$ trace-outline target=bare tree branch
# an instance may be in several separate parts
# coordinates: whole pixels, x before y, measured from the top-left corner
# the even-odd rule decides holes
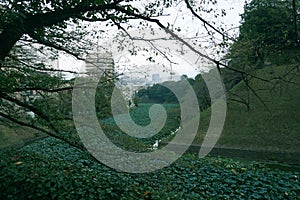
[[[271,115],[271,110],[269,108],[266,104],[264,100],[260,97],[251,85],[249,84],[249,80],[243,75],[242,74],[242,78],[246,85],[249,90],[250,88],[250,90],[255,96],[264,106]]]
[[[231,101],[233,101],[244,104],[245,105],[246,105],[248,112],[250,109],[250,105],[249,98],[248,99],[248,100],[245,99],[239,95],[236,94],[232,92],[228,91],[229,94],[236,97],[237,98],[239,99],[231,98],[228,99]],[[247,96],[249,97],[249,95]]]
[[[159,38],[153,39],[154,40],[133,37],[128,33],[124,27],[123,27],[118,23],[114,21],[113,21],[115,25],[127,35],[130,39],[134,41],[136,40],[140,40],[148,42],[151,46],[153,48],[157,51],[165,58],[171,63],[174,64],[178,64],[174,62],[168,57],[168,56],[154,45],[152,41],[163,39],[165,40],[165,38],[163,38],[157,39]]]
[[[14,61],[18,62],[28,68],[35,70],[41,71],[56,72],[62,72],[76,74],[81,74],[79,73],[74,71],[66,70],[62,70],[50,68],[44,68],[32,66],[13,56],[9,55],[8,57],[12,58]],[[0,67],[5,68],[13,68],[19,70],[20,70],[20,67],[19,67],[12,65],[2,65],[4,66],[0,66]]]
[[[73,87],[67,87],[59,88],[51,89],[47,88],[35,87],[26,87],[22,88],[18,88],[15,90],[13,91],[15,92],[28,91],[32,90],[37,91],[42,91],[52,93],[62,92],[61,91],[73,90]]]
[[[66,138],[57,135],[43,128],[25,122],[14,118],[4,113],[0,112],[0,116],[1,116],[13,122],[22,126],[29,127],[47,134],[48,135],[54,138],[58,139],[67,143],[70,145],[83,151],[86,151],[85,147],[70,141],[65,139]]]
[[[48,41],[40,37],[36,34],[33,32],[29,32],[31,33],[28,33],[30,37],[31,37],[37,41],[41,44],[45,45],[46,46],[51,47],[57,50],[65,52],[68,54],[73,56],[79,60],[84,60],[82,61],[86,60],[82,58],[77,54],[63,47],[58,45],[53,42]]]
[[[229,35],[222,32],[216,28],[207,21],[201,17],[201,16],[196,13],[189,2],[189,0],[185,0],[185,4],[186,3],[188,9],[190,10],[193,15],[197,17],[200,21],[204,23],[205,27],[207,26],[209,27],[218,33],[223,37],[223,39],[227,38],[233,41],[236,41],[236,39],[232,37],[229,36]],[[207,30],[208,32],[208,29]]]

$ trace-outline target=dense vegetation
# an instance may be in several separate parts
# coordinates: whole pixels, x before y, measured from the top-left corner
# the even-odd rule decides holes
[[[43,132],[52,136],[32,143],[22,148],[1,150],[0,161],[0,199],[7,199],[188,199],[297,199],[300,195],[299,172],[270,169],[261,163],[235,161],[227,158],[211,157],[200,159],[195,155],[187,154],[166,168],[148,174],[130,174],[116,171],[105,166],[94,159],[81,144],[71,117],[71,92],[74,80],[63,80],[55,70],[46,65],[44,61],[56,56],[57,51],[68,53],[78,58],[90,41],[85,41],[85,29],[81,27],[83,22],[99,21],[123,31],[132,28],[129,20],[141,20],[139,28],[144,28],[153,23],[171,34],[175,38],[182,42],[175,33],[158,21],[172,5],[176,5],[180,1],[151,1],[142,12],[129,1],[111,1],[97,0],[91,1],[67,0],[65,1],[0,1],[0,77],[1,138],[18,143],[7,138],[18,136],[26,131],[33,135]],[[207,57],[220,70],[228,95],[228,115],[224,130],[217,146],[223,148],[252,150],[263,152],[300,153],[299,78],[299,48],[298,23],[299,1],[263,0],[253,0],[246,3],[238,38],[232,38],[220,27],[215,27],[196,13],[201,11],[208,13],[213,11],[200,10],[208,1],[186,1],[181,1],[194,18],[205,24],[211,42],[228,52],[220,61]],[[149,108],[152,103],[163,103],[168,113],[167,123],[160,133],[148,139],[138,139],[129,136],[118,128],[111,117],[110,96],[113,86],[113,77],[107,77],[99,85],[95,100],[97,115],[102,126],[107,135],[118,147],[135,152],[144,152],[153,151],[152,146],[157,140],[164,139],[179,126],[178,117],[180,113],[175,96],[167,89],[159,84],[137,92],[137,97],[141,102],[138,107],[131,110],[131,116],[137,124],[145,125],[150,122],[148,115]],[[201,112],[201,126],[194,144],[201,145],[209,123],[211,102],[205,82],[200,74],[193,79],[187,78],[198,97]],[[15,133],[24,126],[33,128]],[[221,35],[223,40],[216,40],[215,34]],[[26,112],[34,112],[36,117],[32,118]],[[67,23],[71,23],[74,29],[69,31]],[[228,60],[228,65],[223,64],[222,60]],[[34,92],[38,98],[31,98]],[[172,30],[181,31],[173,26]],[[190,42],[198,44],[196,39]],[[136,50],[133,46],[132,53]],[[190,46],[190,50],[196,50]]]
[[[80,60],[85,60],[87,54],[92,51],[101,50],[105,53],[110,50],[103,48],[98,48],[99,41],[104,41],[111,37],[115,37],[114,42],[120,50],[129,47],[127,53],[135,54],[139,49],[138,45],[129,45],[124,40],[127,32],[140,30],[146,32],[155,27],[171,34],[166,39],[174,38],[181,39],[178,34],[182,29],[168,26],[173,21],[172,16],[168,22],[160,19],[168,14],[170,8],[176,9],[184,7],[189,21],[195,10],[210,14],[220,14],[206,8],[202,5],[215,6],[215,2],[206,1],[200,2],[180,1],[176,0],[168,1],[153,1],[125,0],[91,0],[87,1],[77,0],[48,0],[44,1],[16,0],[8,1],[0,0],[0,85],[0,117],[7,119],[2,122],[7,126],[12,126],[16,124],[34,129],[55,137],[84,150],[76,139],[76,133],[68,108],[71,108],[70,99],[64,100],[68,94],[72,93],[74,81],[63,80],[61,75],[66,73],[76,76],[83,75],[77,71],[65,69],[74,66],[59,66],[59,61],[56,66],[52,66],[51,62],[63,55],[71,56]],[[23,116],[28,111],[33,112],[36,117],[34,121]],[[116,78],[114,72],[106,77],[110,82]],[[156,54],[165,54],[169,49],[165,49]],[[101,87],[106,89],[106,83],[101,82]],[[105,101],[101,106],[97,107],[110,106]],[[202,18],[198,16],[197,21],[201,23]],[[104,115],[111,114],[103,110]],[[211,26],[209,21],[204,24]],[[187,6],[183,6],[176,3],[182,3]],[[218,34],[224,35],[220,30]],[[204,31],[206,35],[209,31]],[[104,99],[108,98],[104,94]]]
[[[161,84],[155,84],[144,89],[139,90],[135,95],[135,99],[139,102],[143,102],[168,103],[178,103],[178,100],[174,94],[167,88],[163,85],[171,85],[171,87],[180,87],[181,85],[181,80],[182,82],[185,78],[193,88],[197,96],[199,104],[200,110],[204,110],[210,106],[211,104],[209,93],[204,80],[201,74],[199,74],[194,78],[196,79],[190,78],[189,78],[185,75],[182,76],[180,81],[175,82],[175,81],[170,82],[172,81],[165,82]]]
[[[299,1],[295,0],[291,1],[271,0],[270,1],[266,0],[258,1],[260,0],[254,0],[245,4],[244,9],[244,13],[241,15],[242,19],[242,23],[239,29],[239,36],[235,42],[230,47],[230,51],[225,57],[230,59],[229,66],[234,69],[253,74],[256,69],[260,69],[270,65],[273,61],[273,64],[291,64],[291,62],[299,62],[299,18],[297,13],[299,13]],[[243,79],[242,74],[236,74],[239,79]]]
[[[222,158],[217,158],[208,157],[204,159],[200,159],[196,156],[192,155],[186,155],[170,166],[161,170],[145,174],[130,174],[119,172],[93,161],[89,155],[74,148],[60,141],[50,138],[35,143],[18,150],[3,151],[0,157],[0,176],[1,180],[0,185],[0,199],[107,199],[250,199],[296,199],[300,196],[299,172],[287,172],[271,170],[259,163],[245,163]]]
[[[156,140],[161,140],[170,136],[171,132],[175,131],[179,126],[180,121],[177,119],[180,115],[180,109],[178,104],[163,104],[164,108],[166,109],[167,115],[166,123],[162,130],[152,137],[148,138],[142,138],[144,139],[132,137],[122,131],[117,125],[113,117],[107,118],[100,121],[102,127],[108,138],[117,146],[130,151],[138,152],[142,152],[149,151],[152,147]],[[149,104],[142,103],[137,107],[132,109],[130,113],[133,121],[137,124],[141,126],[145,126],[150,123],[149,112],[150,107],[154,104],[147,103]]]

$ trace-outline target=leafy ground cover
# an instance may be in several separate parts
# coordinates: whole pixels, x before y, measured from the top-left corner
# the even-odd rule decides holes
[[[175,130],[179,127],[179,123],[178,116],[180,116],[180,108],[178,104],[161,104],[165,109],[167,113],[167,117],[166,122],[162,130],[153,136],[149,138],[138,138],[132,137],[125,133],[121,130],[119,128],[116,124],[113,117],[102,120],[100,120],[101,125],[108,138],[115,144],[119,147],[128,150],[137,152],[141,152],[148,151],[151,146],[157,141],[155,140],[160,140],[169,136],[171,132]],[[138,107],[131,110],[130,113],[133,121],[137,124],[141,126],[147,126],[150,122],[149,114],[149,110],[153,103],[141,103]]]
[[[245,163],[217,157],[207,157],[203,159],[199,159],[196,155],[187,154],[174,163],[170,166],[154,172],[145,174],[131,174],[119,172],[105,166],[91,159],[89,155],[53,138],[47,138],[36,142],[17,150],[2,150],[0,158],[0,199],[297,199],[300,195],[300,176],[299,172],[286,172],[267,169],[264,165],[255,162]]]
[[[300,199],[300,172],[269,169],[266,165],[255,162],[245,162],[216,157],[208,157],[200,160],[196,155],[187,154],[169,167],[147,174],[129,174],[116,171],[94,161],[89,155],[53,138],[47,138],[35,142],[20,149],[7,149],[1,151],[0,160],[0,199],[149,199]],[[250,103],[250,111],[246,111],[245,105],[229,103],[229,112],[224,131],[218,146],[223,147],[228,147],[261,150],[299,152],[299,116],[300,111],[298,102],[299,98],[299,86],[294,85],[288,86],[279,84],[272,91],[262,89],[259,93],[273,111],[271,115],[267,112],[262,111],[263,107],[254,98]],[[128,136],[117,129],[112,119],[101,122],[112,141],[124,149],[136,151],[146,151],[155,140],[162,138],[178,126],[178,107],[171,105],[167,108],[168,116],[166,125],[160,133],[146,141],[141,141]],[[141,125],[145,125],[150,122],[148,115],[149,104],[141,104],[138,109],[132,110],[131,114],[135,122]],[[231,91],[242,96],[247,96],[244,86],[240,84]],[[209,116],[209,110],[201,114],[201,124],[208,122]],[[280,70],[264,69],[260,75],[269,75],[280,72]],[[261,83],[255,82],[254,86],[260,89]],[[194,142],[201,144],[201,136]],[[205,128],[200,128],[200,132],[205,133]]]

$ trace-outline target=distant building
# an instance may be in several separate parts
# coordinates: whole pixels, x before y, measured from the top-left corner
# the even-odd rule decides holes
[[[92,75],[101,73],[102,74],[105,76],[112,78],[114,77],[114,62],[113,57],[111,52],[105,52],[107,53],[99,52],[92,52],[88,54],[86,58],[86,71],[87,75]]]
[[[152,74],[152,82],[155,83],[159,83],[160,81],[160,74],[156,73],[157,74]]]

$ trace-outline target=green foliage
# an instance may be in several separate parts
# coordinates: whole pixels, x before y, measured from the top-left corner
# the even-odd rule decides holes
[[[111,97],[114,86],[114,85],[113,81],[109,80],[108,81],[106,76],[100,78],[98,86],[96,91],[95,98],[95,105],[96,109],[97,117],[101,119],[106,118],[111,116]]]
[[[232,60],[231,67],[237,68],[243,71],[248,72],[252,70],[265,67],[265,64],[271,55],[277,56],[282,51],[292,47],[299,47],[299,42],[297,37],[299,31],[297,26],[299,21],[297,19],[295,27],[294,9],[293,11],[292,1],[271,0],[252,0],[251,2],[247,3],[244,8],[244,13],[241,15],[242,19],[242,23],[240,27],[240,33],[237,41],[232,44],[230,53],[226,56]],[[298,13],[299,1],[296,1],[296,11]]]
[[[152,22],[164,29],[183,31],[182,27],[171,27],[170,23],[159,23],[160,17],[167,15],[170,7],[179,8],[181,3],[191,6],[189,12],[195,8],[195,12],[213,13],[216,17],[221,14],[205,8],[201,4],[214,5],[217,1],[182,2],[178,5],[179,0],[153,1],[145,1],[141,10],[139,0],[133,1],[110,1],[98,0],[82,1],[78,0],[10,1],[0,0],[0,79],[1,83],[0,96],[0,116],[23,126],[28,126],[46,132],[50,135],[71,142],[79,142],[71,117],[71,90],[73,82],[63,81],[60,74],[62,70],[54,69],[46,65],[63,53],[81,59],[94,47],[99,38],[106,39],[112,36],[111,29],[103,28],[105,26],[113,26],[119,30],[127,31],[148,28],[153,29]],[[96,96],[96,104],[97,116],[102,119],[111,115],[109,102],[112,85],[111,83],[103,83],[98,89]],[[162,90],[157,95],[166,92],[165,97],[159,96],[157,101],[173,103],[177,103],[170,91]],[[121,38],[116,38],[115,42],[120,42],[118,46],[120,50],[126,46],[123,33]],[[24,115],[28,111],[35,112],[36,118],[30,119]],[[92,29],[89,22],[98,22],[103,24]],[[141,49],[133,47],[129,41],[130,52],[135,53]],[[130,23],[131,20],[141,22],[136,26]],[[31,99],[32,93],[36,93],[37,98]],[[156,55],[160,53],[167,55],[164,51],[159,50]],[[178,10],[178,14],[186,11]],[[193,80],[189,78],[190,82],[193,86]],[[212,31],[207,30],[211,36]],[[60,67],[65,70],[65,65]],[[199,42],[196,40],[190,43]],[[163,24],[168,24],[165,28]],[[214,30],[212,26],[208,26]]]
[[[235,86],[242,81],[243,77],[244,76],[240,73],[234,72],[236,71],[229,70],[225,68],[222,68],[221,71],[222,78],[226,91],[229,91]]]
[[[150,22],[153,16],[158,17],[163,16],[165,9],[176,4],[176,0],[160,2],[160,1],[144,2],[144,9],[140,10],[135,2],[129,1],[105,1],[101,0],[83,1],[75,0],[31,1],[8,1],[0,0],[0,41],[1,45],[0,52],[0,116],[17,124],[31,127],[72,144],[81,145],[72,120],[71,103],[71,92],[73,85],[73,81],[64,81],[60,75],[67,71],[61,70],[71,66],[59,66],[61,69],[55,69],[48,64],[62,54],[66,54],[81,59],[95,47],[95,42],[100,38],[112,37],[111,31],[98,25],[94,30],[89,22],[100,22],[104,25],[117,27],[121,30],[152,28]],[[95,105],[98,118],[105,118],[111,116],[110,97],[113,86],[113,77],[106,77],[111,80],[101,80],[96,93]],[[141,19],[139,26],[132,26],[128,23],[132,20]],[[35,113],[35,118],[28,117],[27,111]],[[170,95],[164,102],[175,102]],[[133,46],[131,52],[137,52]],[[68,73],[77,74],[67,70]],[[122,49],[122,41],[119,48]]]
[[[178,100],[176,96],[167,88],[162,85],[164,84],[168,84],[172,87],[176,87],[177,88],[182,86],[181,82],[185,79],[187,80],[194,90],[197,96],[200,109],[203,110],[207,109],[210,105],[211,103],[209,93],[205,82],[201,74],[199,74],[194,78],[196,79],[190,78],[189,78],[185,75],[182,76],[180,81],[174,82],[169,81],[161,84],[155,84],[152,86],[145,89],[141,89],[135,94],[135,98],[139,100],[137,101],[149,103],[178,103]]]
[[[154,84],[153,86],[146,88],[148,89],[143,89],[139,90],[136,94],[136,98],[138,98],[140,102],[157,103],[178,103],[178,101],[175,95],[167,88],[160,84]],[[177,83],[175,82],[167,82],[174,85]]]
[[[195,81],[193,81],[193,88],[197,96],[199,105],[200,106],[200,110],[202,111],[208,108],[211,104],[211,100],[209,94],[209,92],[204,79],[203,78],[201,74],[199,74],[195,77]]]
[[[28,146],[18,150],[9,150],[1,152],[0,159],[0,199],[7,199],[122,199],[250,199],[298,199],[300,190],[299,181],[300,172],[292,172],[272,171],[268,169],[263,165],[258,163],[246,163],[234,161],[229,159],[208,157],[204,159],[200,159],[195,155],[185,155],[173,164],[161,170],[145,174],[129,174],[116,171],[94,161],[89,155],[52,138],[48,138],[34,143]]]
[[[64,101],[64,88],[69,88],[72,82],[63,80],[61,78],[37,71],[24,68],[13,68],[5,70],[5,73],[0,73],[0,81],[1,85],[0,90],[1,100],[0,98],[1,114],[5,114],[17,119],[28,119],[28,114],[26,118],[25,112],[30,111],[34,112],[36,114],[36,118],[26,122],[33,125],[42,124],[47,122],[50,128],[51,124],[63,119],[64,115],[67,111],[60,109],[66,109],[68,108],[63,108],[59,105],[60,103],[66,105],[61,101]],[[58,89],[55,94],[52,90]]]
[[[106,119],[100,120],[101,125],[108,138],[115,144],[119,147],[123,148],[127,150],[139,152],[149,151],[156,140],[159,140],[168,137],[171,133],[171,132],[176,130],[179,126],[178,116],[180,116],[180,109],[178,104],[161,104],[166,109],[167,115],[167,119],[165,124],[161,131],[152,137],[143,139],[132,137],[122,131],[117,125],[112,117]],[[133,121],[137,124],[141,126],[145,126],[150,123],[149,112],[150,107],[154,104],[146,103],[140,103],[139,106],[131,110],[130,113]]]
[[[244,6],[244,14],[242,14],[242,25],[240,28],[240,40],[249,40],[255,47],[268,49],[268,50],[281,48],[289,46],[294,42],[294,31],[293,14],[292,5],[291,1],[269,0],[254,0]]]

